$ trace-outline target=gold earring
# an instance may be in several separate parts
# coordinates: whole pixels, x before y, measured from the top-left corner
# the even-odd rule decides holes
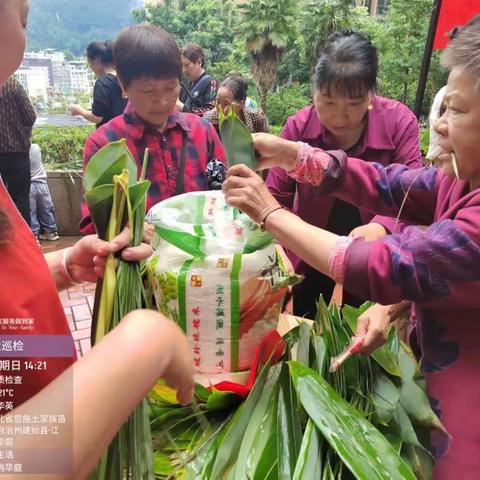
[[[373,110],[373,104],[371,104],[366,108],[370,111]]]
[[[126,92],[124,91],[122,91],[122,96],[124,99],[128,99],[128,96]]]

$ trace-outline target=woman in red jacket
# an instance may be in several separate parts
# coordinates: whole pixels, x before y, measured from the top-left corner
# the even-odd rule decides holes
[[[169,384],[177,388],[179,401],[190,402],[193,388],[193,364],[187,341],[175,324],[156,312],[138,311],[130,313],[118,328],[108,335],[72,368],[68,368],[75,360],[75,350],[58,292],[74,282],[93,281],[102,274],[106,255],[122,250],[124,260],[140,260],[152,252],[148,245],[127,249],[129,235],[126,229],[110,244],[93,236],[86,236],[69,249],[43,255],[28,226],[19,213],[0,180],[0,374],[4,385],[8,378],[13,380],[2,392],[8,394],[0,399],[1,417],[42,418],[47,413],[71,413],[59,435],[43,435],[41,443],[35,435],[15,435],[15,464],[38,462],[37,469],[28,471],[33,474],[45,473],[43,469],[64,465],[69,478],[85,478],[124,421],[158,377],[164,377]],[[28,0],[0,0],[0,94],[5,81],[18,67],[23,57],[28,9]],[[18,353],[27,355],[30,350],[32,356],[20,358]],[[115,398],[116,408],[111,408],[111,398]],[[73,440],[73,456],[68,452]]]

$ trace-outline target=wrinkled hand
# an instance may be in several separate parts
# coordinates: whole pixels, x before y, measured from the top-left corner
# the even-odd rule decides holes
[[[73,280],[78,282],[85,281],[95,282],[98,277],[102,277],[105,265],[106,258],[110,253],[114,253],[123,249],[121,256],[125,261],[139,261],[144,259],[151,255],[152,251],[151,247],[145,243],[135,247],[124,248],[130,244],[130,231],[126,227],[111,243],[100,239],[95,235],[91,235],[84,237],[73,246],[70,251],[67,260],[67,268]]]
[[[349,236],[356,238],[362,238],[367,241],[374,241],[379,239],[387,235],[387,231],[381,224],[375,223],[371,223],[359,226],[355,228],[351,231]]]
[[[391,306],[385,306],[378,304],[374,304],[359,317],[357,323],[357,330],[354,337],[359,338],[365,336],[364,344],[360,351],[365,354],[370,354],[386,342],[391,325],[391,319],[390,312]]]
[[[82,108],[78,105],[76,105],[72,104],[67,106],[68,110],[72,116],[81,115],[81,112]]]
[[[252,135],[255,149],[260,158],[258,162],[258,169],[261,170],[276,167],[281,167],[288,171],[292,169],[296,160],[298,152],[298,146],[297,142],[286,140],[271,134],[263,133],[256,133]]]
[[[236,165],[227,170],[227,178],[223,184],[222,188],[228,205],[238,208],[249,216],[255,223],[260,223],[267,208],[280,205],[270,192],[260,176],[244,165]]]

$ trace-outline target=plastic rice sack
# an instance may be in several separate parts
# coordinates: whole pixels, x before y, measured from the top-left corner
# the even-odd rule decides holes
[[[186,333],[192,344],[195,365],[201,373],[216,374],[241,371],[249,368],[255,349],[262,337],[277,325],[282,303],[289,285],[296,281],[296,277],[289,276],[272,243],[272,237],[261,230],[249,217],[226,205],[223,194],[219,191],[185,193],[155,205],[148,214],[147,220],[155,225],[155,235],[152,245],[155,251],[148,261],[148,274],[152,285],[158,309],[163,313],[176,321]]]

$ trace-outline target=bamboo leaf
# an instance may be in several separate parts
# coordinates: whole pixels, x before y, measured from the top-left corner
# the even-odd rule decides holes
[[[403,443],[408,444],[419,447],[423,446],[419,442],[417,435],[409,418],[407,414],[401,404],[399,403],[394,413],[393,418],[394,422],[399,430],[400,436]]]
[[[220,115],[220,134],[227,158],[228,165],[231,166],[239,164],[244,164],[253,170],[256,170],[256,164],[255,151],[252,136],[249,130],[237,115],[234,109],[230,109],[226,115]]]
[[[196,383],[194,389],[195,393],[195,397],[199,399],[201,401],[207,402],[208,398],[209,397],[211,393],[207,388],[200,384]]]
[[[91,187],[91,189],[103,185],[112,183],[113,177],[121,175],[124,170],[127,170],[127,163],[128,159],[127,155],[123,154],[120,157],[101,173]]]
[[[324,371],[326,355],[326,346],[324,340],[322,336],[314,335],[312,339],[313,348],[315,352],[315,357],[314,368],[321,376]]]
[[[386,425],[389,423],[397,407],[399,401],[400,395],[399,389],[397,387],[387,376],[380,372],[375,377],[373,388],[373,400],[376,414],[380,423]]]
[[[247,427],[241,443],[232,479],[235,480],[242,480],[246,478],[250,478],[251,474],[255,472],[260,455],[263,451],[268,438],[264,431],[267,427],[270,432],[273,420],[270,408],[273,400],[276,396],[276,386],[280,370],[278,366],[273,366],[271,370],[260,396],[253,410]],[[265,443],[259,445],[254,441],[261,436],[265,439]],[[254,445],[258,450],[253,449]]]
[[[381,367],[388,373],[399,378],[402,374],[397,361],[396,356],[391,350],[388,344],[385,344],[373,352],[371,356],[377,363]],[[357,309],[347,305],[343,308],[342,313],[344,318],[354,333],[356,330],[357,318],[372,305],[370,303],[366,303]],[[396,336],[395,332],[392,333]]]
[[[277,411],[277,435],[278,441],[277,445],[278,453],[278,460],[279,478],[287,480],[292,478],[302,441],[302,434],[299,415],[297,405],[297,400],[287,364],[283,364],[279,379],[279,391]]]
[[[419,374],[417,364],[414,359],[410,354],[410,349],[403,344],[399,350],[399,363],[402,374],[402,378],[400,390],[400,403],[406,412],[413,421],[421,425],[438,429],[446,433],[446,430],[431,407],[428,397],[424,390],[417,385],[415,379]]]
[[[110,219],[110,213],[112,209],[113,202],[114,186],[113,184],[99,186],[85,193],[85,199],[88,206],[89,212],[96,229],[99,238],[106,239],[107,237],[108,224]]]
[[[218,440],[218,448],[212,470],[211,478],[220,478],[234,462],[239,450],[240,445],[253,411],[260,397],[268,375],[269,367],[268,365],[261,370],[252,390],[245,401],[237,411],[228,424],[225,431]]]
[[[393,424],[394,425],[378,425],[378,429],[384,436],[393,447],[396,452],[400,454],[401,450],[403,444],[401,434],[397,426]]]
[[[399,456],[379,431],[355,409],[338,395],[336,391],[320,376],[312,370],[297,362],[288,362],[290,370],[298,396],[303,406],[317,427],[350,471],[359,479],[371,480],[388,478],[392,480],[414,480],[415,476],[403,459]]]
[[[320,450],[321,440],[320,435],[313,421],[309,419],[304,433],[300,450],[294,472],[293,476],[293,480],[315,479],[321,478],[322,471],[321,448]]]
[[[134,185],[129,188],[129,193],[132,210],[134,213],[138,207],[143,205],[145,201],[146,195],[151,185],[151,181],[145,180]]]
[[[268,439],[267,443],[258,463],[257,468],[251,480],[277,480],[278,478],[277,440],[276,436],[277,434],[275,428]]]
[[[221,410],[239,403],[239,396],[233,392],[224,391],[220,391],[213,389],[207,400],[207,410],[212,411]]]
[[[422,447],[417,447],[410,445],[406,445],[405,450],[404,457],[408,460],[414,471],[416,475],[419,480],[433,480],[433,460],[431,454]]]
[[[124,157],[125,164],[124,168],[128,169],[130,176],[130,184],[132,185],[136,182],[137,176],[137,165],[130,151],[127,146],[125,138],[121,140],[109,143],[104,146],[91,157],[86,166],[83,178],[83,183],[84,191],[88,192],[96,185],[110,167]],[[112,177],[104,183],[112,183]],[[122,173],[121,170],[116,174]]]
[[[297,361],[306,365],[309,365],[310,336],[311,335],[312,327],[305,322],[301,322],[299,328],[299,339],[297,345],[296,359]]]
[[[176,391],[168,386],[157,383],[152,389],[149,394],[149,397],[154,401],[169,405],[179,405],[176,396]]]

